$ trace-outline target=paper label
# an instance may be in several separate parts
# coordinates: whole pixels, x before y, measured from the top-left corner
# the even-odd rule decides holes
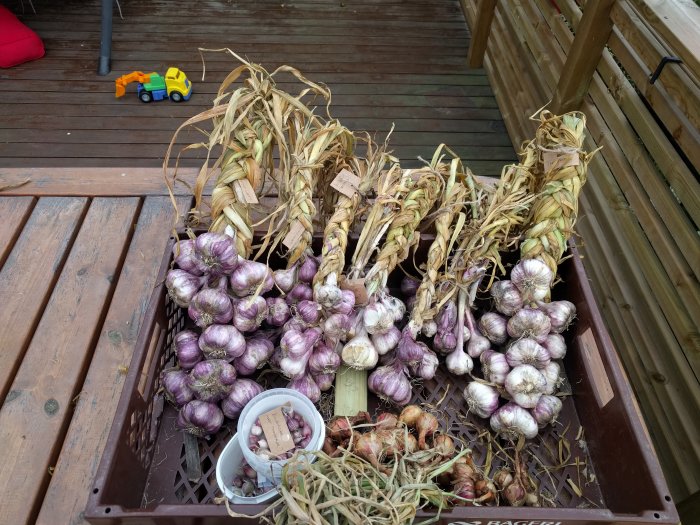
[[[295,445],[280,406],[260,416],[260,423],[271,454],[275,456],[282,454],[293,449]]]
[[[343,290],[348,290],[352,291],[355,296],[355,304],[361,306],[367,304],[368,296],[364,281],[363,279],[344,279],[340,284],[340,288]]]
[[[593,393],[600,408],[602,408],[610,402],[614,397],[614,393],[603,363],[600,354],[597,344],[590,328],[587,328],[578,338],[579,348],[583,355],[583,361],[588,373],[592,380]]]
[[[361,179],[347,169],[342,169],[331,183],[331,187],[335,189],[344,195],[350,198],[357,192]]]
[[[247,179],[241,179],[234,182],[234,186],[238,200],[242,203],[247,204],[256,204],[259,202],[256,195],[254,190],[250,183]]]
[[[554,169],[562,169],[571,166],[576,166],[580,164],[580,159],[577,152],[568,153],[551,151],[543,151],[543,157],[544,171],[548,172]]]
[[[305,229],[300,221],[296,220],[295,222],[291,224],[289,231],[283,240],[282,244],[291,250],[297,246],[300,241]]]

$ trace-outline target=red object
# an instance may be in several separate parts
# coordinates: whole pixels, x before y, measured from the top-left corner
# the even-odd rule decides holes
[[[14,14],[6,8],[0,5],[0,68],[8,68],[33,60],[43,57],[45,52],[43,42],[35,32],[18,20]]]

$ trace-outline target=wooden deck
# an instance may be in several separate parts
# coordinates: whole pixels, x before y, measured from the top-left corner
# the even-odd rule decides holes
[[[231,55],[206,54],[206,78],[202,81],[202,63],[198,48],[218,49],[227,47],[270,70],[283,63],[297,67],[312,80],[326,82],[333,92],[332,114],[354,131],[368,130],[382,136],[395,124],[391,145],[405,166],[416,165],[418,156],[428,157],[442,141],[453,147],[474,172],[483,175],[498,175],[503,164],[516,158],[484,70],[469,70],[466,63],[469,34],[458,0],[361,0],[328,2],[323,0],[272,1],[212,0],[189,2],[182,0],[121,0],[122,19],[115,10],[112,71],[107,77],[96,76],[100,36],[100,0],[33,1],[38,14],[32,14],[27,1],[24,21],[43,38],[47,51],[45,59],[0,72],[0,165],[7,167],[125,166],[158,167],[176,127],[189,117],[209,107],[221,79],[237,65]],[[194,95],[188,103],[140,103],[131,84],[124,98],[114,98],[114,79],[135,70],[164,72],[168,66],[180,66],[194,84]],[[201,140],[195,133],[182,136],[185,141]],[[291,82],[282,86],[291,91],[297,87]]]
[[[223,55],[207,55],[205,82],[197,48],[231,48],[270,69],[284,63],[298,67],[313,80],[326,82],[333,91],[332,113],[351,129],[377,132],[380,138],[394,123],[393,150],[406,167],[419,156],[429,157],[437,145],[446,141],[478,175],[496,175],[515,155],[484,71],[466,69],[469,34],[457,0],[274,1],[206,0],[194,3],[181,0],[121,0],[122,19],[115,15],[112,73],[104,78],[96,76],[100,21],[98,0],[35,0],[36,16],[25,1],[24,21],[42,36],[48,53],[44,59],[0,72],[0,186],[30,179],[30,184],[0,194],[0,339],[5,360],[0,376],[0,524],[79,524],[111,423],[140,326],[174,218],[159,167],[174,130],[185,119],[209,107],[219,82],[237,63]],[[134,70],[163,72],[171,64],[182,68],[194,83],[194,96],[188,103],[139,103],[133,85],[125,98],[114,99],[114,78]],[[183,140],[199,140],[195,135],[184,135]]]

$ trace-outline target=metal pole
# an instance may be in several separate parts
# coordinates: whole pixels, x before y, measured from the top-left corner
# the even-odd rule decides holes
[[[100,53],[98,67],[98,75],[107,75],[111,69],[111,54],[112,32],[112,24],[113,0],[102,0],[101,19],[101,40]]]

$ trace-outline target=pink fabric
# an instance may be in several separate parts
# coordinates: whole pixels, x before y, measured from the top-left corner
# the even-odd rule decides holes
[[[33,60],[43,57],[45,52],[43,44],[37,34],[17,19],[13,13],[0,4],[0,68],[8,68]]]

